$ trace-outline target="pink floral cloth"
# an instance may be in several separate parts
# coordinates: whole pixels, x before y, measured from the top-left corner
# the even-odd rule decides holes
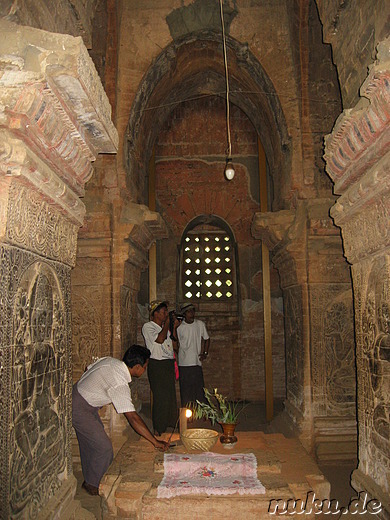
[[[237,494],[265,494],[265,488],[257,478],[257,461],[254,453],[225,455],[208,452],[200,454],[164,454],[164,476],[157,490],[157,498],[169,498],[180,495],[193,494],[224,495]]]

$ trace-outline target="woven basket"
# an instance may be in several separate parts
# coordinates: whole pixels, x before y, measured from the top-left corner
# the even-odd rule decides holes
[[[181,439],[184,445],[187,450],[194,450],[209,451],[215,444],[219,436],[218,432],[208,429],[189,429],[181,434]]]

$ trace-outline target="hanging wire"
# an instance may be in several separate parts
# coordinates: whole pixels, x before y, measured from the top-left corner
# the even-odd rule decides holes
[[[339,100],[326,100],[309,97],[305,97],[291,96],[287,94],[270,92],[263,90],[231,90],[230,93],[242,95],[245,94],[250,95],[254,94],[282,99],[283,98],[290,101],[301,102],[309,102],[313,104],[330,106],[338,104]],[[133,113],[137,114],[141,114],[145,112],[158,110],[163,108],[172,107],[191,101],[195,101],[213,97],[220,97],[226,92],[213,92],[215,93],[201,94],[199,95],[181,99],[167,103],[145,107]]]
[[[231,149],[230,122],[230,116],[229,93],[229,87],[228,68],[226,47],[225,28],[224,22],[223,7],[223,0],[220,0],[220,7],[222,28],[223,44],[224,63],[225,69],[226,91],[226,109],[227,129],[227,133],[228,147],[226,153],[228,158],[231,158]]]

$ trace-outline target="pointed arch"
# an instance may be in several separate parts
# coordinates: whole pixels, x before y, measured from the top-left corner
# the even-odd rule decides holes
[[[165,121],[174,107],[182,102],[203,96],[225,96],[225,81],[222,48],[220,35],[212,32],[203,32],[186,36],[172,43],[158,56],[145,75],[139,86],[131,111],[125,136],[124,156],[128,187],[137,193],[138,202],[147,203],[148,170],[147,166],[157,137]],[[231,103],[239,107],[251,121],[263,144],[275,186],[279,186],[279,190],[289,191],[284,180],[283,184],[279,179],[289,179],[291,158],[290,141],[284,116],[276,91],[270,79],[261,65],[249,49],[247,44],[242,44],[228,36],[227,43],[229,57],[230,95]],[[280,200],[281,194],[276,194]]]

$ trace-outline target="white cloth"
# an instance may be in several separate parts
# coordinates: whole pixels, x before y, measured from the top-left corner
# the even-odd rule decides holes
[[[121,360],[110,357],[104,357],[89,365],[87,370],[82,376],[77,384],[77,389],[81,396],[93,407],[100,407],[112,403],[118,413],[131,412],[136,410],[132,401],[130,387],[131,377],[127,365]]]
[[[169,331],[166,340],[161,344],[156,342],[157,337],[163,328],[153,321],[149,321],[143,325],[142,330],[142,334],[144,338],[146,346],[151,352],[151,359],[160,360],[169,359],[173,359],[174,355],[173,346]]]
[[[177,333],[179,342],[178,361],[178,366],[191,366],[202,365],[201,361],[198,359],[201,352],[202,338],[205,340],[210,339],[205,325],[203,321],[195,319],[193,323],[188,323],[183,320],[179,327],[177,329]]]

